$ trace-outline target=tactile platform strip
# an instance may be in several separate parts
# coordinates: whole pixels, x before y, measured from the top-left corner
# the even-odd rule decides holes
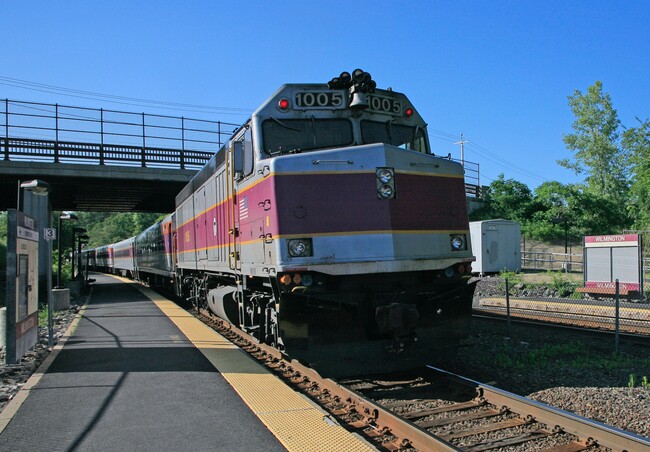
[[[361,438],[340,426],[314,403],[302,395],[294,391],[275,376],[218,333],[164,297],[145,287],[136,285],[140,291],[153,301],[178,327],[187,337],[208,359],[214,365],[250,408],[288,450],[295,451],[367,451],[376,449]]]

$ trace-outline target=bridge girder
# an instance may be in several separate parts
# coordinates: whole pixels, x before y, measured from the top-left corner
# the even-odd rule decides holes
[[[165,213],[173,211],[175,197],[196,173],[196,170],[123,166],[93,165],[58,163],[46,163],[22,161],[0,161],[0,211],[16,207],[18,182],[33,179],[41,179],[47,181],[51,187],[50,198],[53,210],[124,212],[128,211]]]

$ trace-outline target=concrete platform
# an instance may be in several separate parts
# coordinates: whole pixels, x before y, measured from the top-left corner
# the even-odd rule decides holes
[[[0,416],[0,450],[99,450],[103,451],[228,450],[372,450],[371,446],[339,426],[309,400],[294,392],[234,345],[169,301],[149,290],[108,276],[97,275],[90,301],[81,313],[74,331],[49,357]]]

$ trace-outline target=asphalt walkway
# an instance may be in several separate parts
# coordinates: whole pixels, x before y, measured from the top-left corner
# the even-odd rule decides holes
[[[162,451],[255,450],[264,451],[285,450],[282,445],[238,395],[220,373],[155,304],[133,286],[103,275],[97,275],[91,298],[74,333],[33,388],[0,436],[0,451]]]

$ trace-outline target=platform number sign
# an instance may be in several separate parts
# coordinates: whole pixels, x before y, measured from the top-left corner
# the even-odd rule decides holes
[[[47,242],[48,241],[56,240],[56,228],[44,228],[44,238]]]

